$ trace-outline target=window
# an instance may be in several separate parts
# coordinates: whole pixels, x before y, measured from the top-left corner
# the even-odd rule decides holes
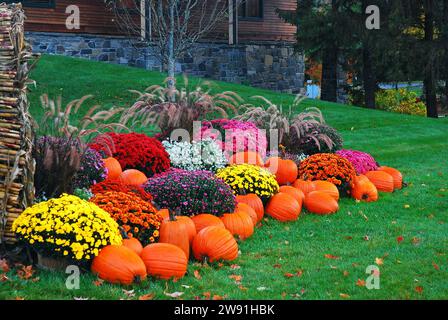
[[[252,19],[262,19],[263,17],[263,0],[242,0],[242,4],[240,4],[239,11],[239,17],[245,19],[245,18]]]
[[[44,8],[55,8],[55,0],[21,0],[23,1],[19,1],[22,3],[23,7],[27,7]],[[17,0],[6,0],[6,3],[15,3],[20,2]]]

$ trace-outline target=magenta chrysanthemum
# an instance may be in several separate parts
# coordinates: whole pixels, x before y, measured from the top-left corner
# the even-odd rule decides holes
[[[359,151],[353,150],[340,150],[335,153],[350,161],[356,170],[357,174],[364,174],[370,171],[374,171],[378,169],[379,165],[371,155],[367,153]]]

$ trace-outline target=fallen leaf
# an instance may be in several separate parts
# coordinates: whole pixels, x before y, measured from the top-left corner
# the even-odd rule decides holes
[[[272,267],[279,269],[283,266],[280,264],[276,264]]]
[[[178,298],[184,294],[184,292],[176,292],[170,293],[164,292],[165,295],[173,298]]]
[[[198,270],[194,270],[194,277],[199,280],[203,279],[202,278],[201,274],[200,276],[200,271]]]
[[[351,236],[346,236],[345,239],[347,240],[351,240],[354,238]]]
[[[122,289],[122,292],[129,298],[135,297],[135,291],[133,290],[128,290]]]
[[[240,275],[230,275],[229,278],[234,280],[236,284],[240,284],[242,280],[242,276]]]
[[[212,299],[213,300],[224,300],[226,296],[222,297],[224,296],[216,295],[214,295]]]
[[[282,298],[284,298],[288,295],[287,294],[286,292],[282,292],[282,295],[281,293]]]
[[[34,277],[36,278],[32,278],[31,281],[35,283],[40,281],[40,277]]]
[[[284,241],[285,245],[289,245],[289,241],[285,241],[287,240]]]
[[[299,270],[296,272],[296,276],[298,277],[301,277],[303,274],[303,270]]]
[[[233,264],[229,267],[233,270],[236,270],[242,268],[240,266],[236,264]]]
[[[356,283],[357,286],[361,287],[365,287],[366,283],[365,284],[365,280],[361,279],[358,279]]]
[[[190,289],[191,287],[192,286],[185,285],[181,285],[183,288]]]
[[[156,296],[155,295],[154,293],[147,293],[149,294],[142,295],[137,299],[140,300],[144,301],[148,300],[154,300],[152,299]]]
[[[410,205],[409,204],[405,204],[404,207],[405,209],[409,209],[410,207]]]
[[[339,258],[341,257],[330,254],[325,254],[325,258],[330,259],[336,260],[337,259],[341,259]]]
[[[0,282],[4,282],[9,281],[9,279],[5,273],[1,273],[3,274],[0,274]]]
[[[5,273],[10,271],[10,269],[9,265],[6,260],[7,259],[0,259],[0,271],[5,272]]]
[[[382,258],[376,258],[375,261],[375,263],[379,266],[383,265],[384,262]]]
[[[339,268],[336,266],[330,265],[330,268],[333,270],[335,270]]]
[[[294,277],[294,274],[290,273],[286,273],[283,275],[287,278],[291,278]]]
[[[370,241],[370,237],[367,235],[366,235],[362,238],[366,241]]]
[[[18,296],[14,298],[16,299],[14,300],[25,300],[25,298]]]
[[[248,289],[248,288],[241,285],[240,284],[239,289],[243,291],[247,291]]]
[[[344,299],[347,299],[351,297],[349,295],[344,293],[340,293],[340,297]]]
[[[418,245],[419,244],[421,240],[419,238],[415,237],[412,238],[412,242],[414,245]]]
[[[257,291],[264,291],[268,290],[268,288],[263,286],[259,286],[261,287],[257,287]]]
[[[404,239],[404,237],[403,236],[399,236],[398,238],[397,236],[397,241],[399,245]]]
[[[33,276],[34,272],[34,271],[31,265],[29,266],[24,266],[22,265],[20,269],[17,270],[17,274],[19,278],[23,280],[27,280],[31,278]]]
[[[91,298],[83,297],[75,297],[72,299],[80,301],[88,300]]]
[[[346,278],[349,274],[350,273],[346,270],[345,271],[344,269],[343,274]]]
[[[104,284],[104,280],[100,279],[98,279],[92,283],[97,287],[99,287],[103,285]]]
[[[439,271],[440,269],[438,265],[434,262],[432,262],[432,264],[434,268],[435,269]]]
[[[424,289],[423,288],[422,286],[417,286],[415,289],[416,292],[420,294],[422,293]]]
[[[203,293],[204,298],[207,300],[209,300],[211,297],[211,293],[210,292],[207,292]]]

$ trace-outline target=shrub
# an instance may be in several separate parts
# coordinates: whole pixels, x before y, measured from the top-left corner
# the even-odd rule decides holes
[[[170,157],[172,167],[191,171],[200,170],[205,170],[215,172],[217,169],[225,167],[228,162],[219,145],[213,139],[205,139],[203,140],[190,142],[175,142],[165,141],[162,143],[166,149]]]
[[[219,216],[225,213],[234,212],[236,199],[230,187],[212,173],[205,171],[188,171],[176,169],[171,170],[156,176],[150,179],[145,186],[145,190],[153,195],[155,203],[162,208],[167,208],[172,210],[176,210],[180,209],[182,215],[191,216],[203,213],[207,213]]]
[[[81,263],[86,262],[94,258],[104,246],[121,244],[122,240],[117,224],[108,213],[94,204],[81,199],[75,196],[64,194],[59,198],[51,199],[28,208],[14,221],[12,228],[20,240],[32,246],[36,251],[49,256],[65,257],[70,260]]]
[[[251,122],[223,119],[218,119],[202,123],[201,134],[199,137],[195,137],[195,141],[206,138],[210,138],[216,141],[228,157],[237,152],[252,151],[256,152],[263,156],[266,154],[267,142],[265,132],[259,130],[255,124]]]
[[[305,180],[312,180],[310,181],[321,180],[328,181],[336,185],[341,193],[342,194],[347,194],[356,175],[355,167],[346,159],[340,156],[333,154],[323,153],[321,154],[316,154],[309,157],[302,162],[299,168],[299,178]]]
[[[336,154],[350,161],[356,170],[357,174],[364,174],[369,171],[375,171],[379,168],[378,164],[373,157],[369,154],[364,152],[352,150],[338,150]]]
[[[108,192],[96,194],[90,201],[109,213],[112,217],[123,229],[130,238],[135,237],[144,245],[156,242],[159,237],[159,229],[163,218],[155,212],[156,210],[151,203],[143,200],[138,196],[132,193],[127,193],[112,191],[108,191]]]
[[[418,97],[417,93],[403,88],[396,90],[382,90],[376,93],[376,104],[378,109],[399,113],[415,115],[426,116],[426,107],[424,103]]]
[[[317,123],[308,123],[302,126],[303,134],[300,135],[296,134],[292,134],[289,149],[292,153],[303,153],[308,155],[312,155],[318,153],[330,153],[342,149],[343,143],[343,138],[337,131],[337,130],[325,124]],[[292,130],[294,133],[297,129],[293,127]]]
[[[120,192],[127,193],[132,193],[137,195],[145,201],[152,201],[153,197],[148,193],[140,186],[133,186],[124,184],[121,180],[112,180],[108,179],[104,181],[96,184],[91,187],[91,192],[94,194],[104,193],[110,191]]]
[[[89,146],[94,149],[102,153],[104,157],[108,157],[112,156],[118,160],[123,170],[132,169],[136,169],[144,173],[147,177],[151,177],[155,174],[165,171],[170,168],[170,161],[169,156],[161,143],[156,139],[149,137],[144,134],[132,133],[106,133],[108,134],[97,136]]]
[[[241,164],[239,165],[234,165],[218,170],[217,177],[222,179],[231,187],[235,194],[240,195],[251,193],[254,193],[264,200],[268,200],[273,195],[279,191],[279,186],[274,175],[266,169],[257,166],[246,164]]]
[[[91,186],[104,180],[107,178],[107,169],[106,169],[100,153],[88,147],[83,154],[80,161],[80,167],[74,177],[73,182],[73,189],[87,189]]]
[[[37,198],[46,199],[58,197],[64,193],[73,193],[73,182],[74,178],[81,166],[81,161],[84,151],[84,146],[77,140],[64,137],[56,137],[44,136],[35,141],[33,152],[33,157],[36,162],[36,166],[34,182]]]

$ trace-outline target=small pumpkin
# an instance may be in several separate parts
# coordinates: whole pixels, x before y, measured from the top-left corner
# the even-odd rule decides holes
[[[122,168],[118,160],[112,157],[108,157],[110,158],[103,159],[104,164],[106,169],[107,169],[107,178],[113,180],[119,179],[120,176],[122,172]]]
[[[222,216],[221,219],[224,224],[226,229],[230,231],[231,234],[238,237],[242,240],[246,239],[253,235],[254,231],[254,225],[252,219],[247,212],[240,210],[233,213],[227,213]]]
[[[162,222],[160,229],[159,243],[169,243],[177,246],[183,250],[187,258],[189,258],[190,250],[190,237],[194,238],[196,231],[194,224],[189,218],[185,217],[176,216],[174,212],[170,210],[170,218]],[[191,236],[191,230],[188,230],[191,228],[190,221],[194,230]]]
[[[368,202],[374,202],[378,200],[378,191],[374,184],[366,177],[364,175],[360,175],[360,176],[355,177],[352,188],[351,189],[351,193],[352,197],[358,200]]]
[[[235,260],[238,256],[238,245],[234,237],[227,229],[215,226],[211,226],[203,229],[198,233],[194,239],[192,247],[194,258],[200,261],[206,261],[213,262],[222,260],[227,261]]]
[[[314,186],[314,191],[321,191],[327,193],[331,196],[337,201],[339,201],[340,196],[338,188],[333,183],[326,181],[317,180],[312,182]]]
[[[157,214],[159,215],[164,219],[162,220],[166,220],[170,218],[170,214],[169,209],[161,209],[157,211]]]
[[[314,189],[315,187],[312,181],[297,179],[294,183],[293,185],[294,187],[299,189],[303,192],[305,196],[310,192],[315,191]]]
[[[134,169],[129,169],[122,172],[119,178],[124,184],[135,186],[140,186],[146,183],[148,179],[147,178],[145,174],[138,170]]]
[[[243,152],[239,152],[235,153],[231,158],[230,156],[229,163],[230,165],[237,164],[249,164],[259,166],[264,166],[264,163],[262,158],[260,154],[256,152],[250,151],[247,151]]]
[[[235,212],[242,211],[248,214],[252,220],[254,226],[256,226],[257,222],[258,222],[258,218],[257,214],[253,208],[248,205],[244,203],[238,203],[235,209]]]
[[[98,255],[94,258],[91,267],[92,274],[98,275],[98,277],[110,283],[128,285],[145,280],[147,275],[146,268],[141,258],[133,251],[125,246],[114,245],[110,245],[101,249]]]
[[[266,163],[265,166],[270,172],[274,174],[279,185],[284,185],[293,184],[297,179],[298,173],[298,169],[297,165],[294,161],[281,159],[280,157],[270,157]]]
[[[335,213],[339,210],[339,206],[337,201],[332,196],[325,192],[319,191],[313,191],[308,194],[305,199],[304,203],[307,210],[312,213],[320,215],[327,215]]]
[[[162,279],[181,278],[186,274],[187,268],[188,260],[183,250],[173,244],[165,243],[157,243],[148,245],[144,248],[141,254],[141,259],[143,260],[148,275]]]
[[[140,255],[143,249],[143,247],[141,243],[138,239],[133,237],[134,238],[124,239],[123,238],[122,245],[130,249],[136,253],[138,255]]]
[[[263,219],[264,215],[264,207],[263,203],[261,199],[258,195],[254,194],[248,194],[244,195],[240,195],[236,196],[236,199],[237,203],[244,203],[248,205],[254,209],[257,214],[257,222],[259,222]]]
[[[268,203],[266,207],[266,213],[275,219],[284,222],[293,221],[297,220],[301,212],[302,206],[294,197],[287,193],[280,192],[272,197]]]
[[[203,213],[205,214],[201,214],[191,217],[191,219],[194,223],[196,228],[196,232],[198,233],[207,227],[212,226],[220,227],[225,228],[225,226],[221,219],[211,214],[207,214]]]
[[[394,180],[392,176],[388,173],[383,171],[370,171],[365,174],[366,177],[376,186],[377,190],[381,192],[392,193],[394,190]]]
[[[394,168],[385,166],[383,166],[378,169],[379,171],[383,171],[389,174],[393,177],[394,183],[394,188],[397,189],[402,189],[403,185],[403,177],[402,173],[398,170]]]
[[[290,195],[295,199],[302,205],[304,200],[305,196],[302,190],[299,189],[292,186],[281,186],[279,190],[280,192],[289,194]]]

